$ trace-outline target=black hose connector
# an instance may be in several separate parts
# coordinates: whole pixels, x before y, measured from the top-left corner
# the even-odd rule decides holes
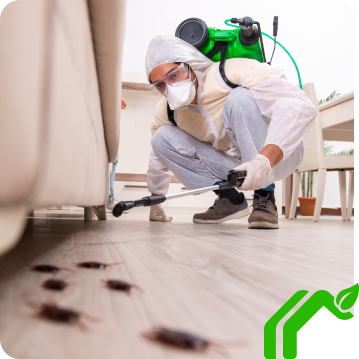
[[[258,40],[260,36],[259,29],[253,25],[257,23],[250,17],[246,16],[241,19],[237,19],[233,18],[231,20],[232,23],[238,23],[241,30],[238,34],[239,40],[243,46],[251,46],[255,44]]]
[[[142,199],[147,199],[148,201],[148,205],[146,206],[151,206],[153,205],[162,203],[166,201],[166,196],[164,195],[152,195],[154,196],[149,196]]]

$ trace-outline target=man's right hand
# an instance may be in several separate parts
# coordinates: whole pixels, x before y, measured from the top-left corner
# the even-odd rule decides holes
[[[257,190],[264,187],[267,178],[272,169],[271,168],[268,158],[260,154],[257,154],[252,161],[246,162],[233,169],[236,171],[246,171],[247,173],[246,177],[242,185],[239,189],[243,191],[252,190]]]

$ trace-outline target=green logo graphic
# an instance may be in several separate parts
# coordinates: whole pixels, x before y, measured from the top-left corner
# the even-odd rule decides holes
[[[295,359],[297,356],[297,333],[323,306],[339,319],[344,320],[352,319],[353,315],[348,310],[352,307],[358,298],[359,290],[359,284],[357,283],[351,287],[343,290],[337,294],[336,300],[328,291],[320,290],[316,292],[286,321],[283,327],[283,355],[285,359]],[[290,312],[294,307],[309,292],[304,290],[300,290],[293,295],[266,323],[264,329],[264,355],[266,359],[276,359],[276,327],[280,320]]]

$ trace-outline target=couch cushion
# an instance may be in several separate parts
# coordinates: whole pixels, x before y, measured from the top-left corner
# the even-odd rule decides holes
[[[0,118],[0,162],[1,166],[0,189],[0,205],[21,203],[33,208],[62,204],[91,206],[106,203],[108,196],[108,156],[106,148],[97,77],[87,3],[87,0],[21,0],[10,4],[4,11],[0,21]]]
[[[100,107],[100,103],[96,71],[88,13],[86,0],[57,0],[52,2],[53,6],[49,21],[51,25],[49,45],[48,70],[46,109],[46,135],[43,139],[43,146],[41,174],[38,179],[38,185],[30,200],[34,207],[42,207],[56,204],[79,205],[87,206],[105,204],[108,198],[108,157],[105,143],[104,128]]]
[[[33,0],[27,1],[20,0],[11,3],[5,7],[0,18],[0,174],[0,205],[16,204],[22,202],[33,190],[36,183],[40,165],[41,141],[44,129],[43,112],[44,104],[45,84],[47,75],[44,70],[45,64],[46,43],[48,35],[48,2],[41,0]]]

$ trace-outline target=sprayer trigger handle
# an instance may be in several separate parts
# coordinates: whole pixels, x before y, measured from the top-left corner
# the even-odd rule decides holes
[[[247,173],[244,171],[239,171],[231,170],[228,175],[227,180],[227,182],[231,183],[233,187],[241,187],[241,186],[243,183]]]

